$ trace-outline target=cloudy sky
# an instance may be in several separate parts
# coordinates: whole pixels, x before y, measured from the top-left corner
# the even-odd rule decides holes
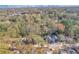
[[[79,5],[79,1],[77,0],[0,0],[0,5]]]

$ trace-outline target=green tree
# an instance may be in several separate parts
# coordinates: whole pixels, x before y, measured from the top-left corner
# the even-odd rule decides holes
[[[73,29],[73,27],[76,23],[76,21],[72,19],[64,19],[59,22],[62,23],[65,25],[65,31],[64,32],[69,35],[71,35],[73,30],[72,27]]]

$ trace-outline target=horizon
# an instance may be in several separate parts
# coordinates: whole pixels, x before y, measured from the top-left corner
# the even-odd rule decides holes
[[[45,7],[49,8],[47,7],[51,8],[49,7],[53,8],[53,7],[57,8],[60,7],[58,8],[67,7],[79,7],[79,5],[0,5],[0,8],[22,8],[35,7]]]

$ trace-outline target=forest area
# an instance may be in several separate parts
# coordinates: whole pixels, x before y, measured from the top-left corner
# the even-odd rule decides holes
[[[49,7],[51,8],[16,8],[4,9],[0,9],[0,54],[79,54],[79,11],[79,7],[69,7],[55,8]]]

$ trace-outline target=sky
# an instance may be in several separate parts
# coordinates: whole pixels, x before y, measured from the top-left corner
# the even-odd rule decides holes
[[[0,0],[0,5],[79,5],[79,0]]]

